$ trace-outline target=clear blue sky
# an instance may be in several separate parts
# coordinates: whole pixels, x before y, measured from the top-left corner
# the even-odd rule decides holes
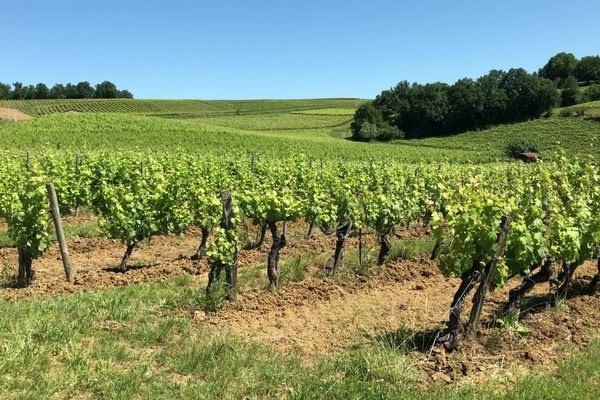
[[[401,80],[423,82],[442,81],[450,83],[461,77],[477,77],[494,68],[522,67],[534,72],[558,51],[569,51],[579,56],[600,54],[600,0],[546,1],[513,0],[485,1],[301,0],[141,1],[0,0],[0,82],[22,81],[26,84],[89,81],[94,84],[107,79],[133,92],[137,98],[192,98],[215,99],[351,97],[370,98]]]

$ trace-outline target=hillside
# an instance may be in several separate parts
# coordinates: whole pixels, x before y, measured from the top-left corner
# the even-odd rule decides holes
[[[118,113],[94,113],[53,115],[24,122],[0,125],[0,145],[5,149],[33,150],[42,149],[81,151],[85,149],[168,151],[180,151],[198,153],[242,152],[248,154],[271,154],[275,156],[306,154],[315,158],[357,160],[372,158],[377,159],[385,158],[406,162],[438,162],[442,161],[461,162],[488,162],[508,160],[503,151],[509,142],[519,139],[531,139],[539,144],[546,158],[552,158],[554,151],[561,148],[574,155],[599,154],[600,123],[580,118],[551,118],[495,127],[490,129],[452,136],[412,140],[400,140],[393,143],[360,143],[342,139],[349,134],[349,120],[347,115],[295,114],[281,112],[258,115],[235,115],[203,117],[184,120]]]
[[[166,100],[110,99],[67,99],[65,100],[10,100],[0,101],[0,107],[14,108],[33,116],[41,116],[69,112],[94,113],[105,113],[109,112],[124,113],[132,113],[167,116],[190,117],[233,114],[234,115],[300,111],[336,108],[345,109],[354,109],[365,101],[357,99],[316,99],[294,100]]]

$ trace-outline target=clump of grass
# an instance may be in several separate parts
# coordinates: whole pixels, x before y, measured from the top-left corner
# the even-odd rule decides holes
[[[387,261],[394,261],[400,259],[410,259],[421,256],[429,256],[433,250],[436,242],[430,238],[414,238],[412,239],[399,239],[392,244],[392,248],[387,258]]]
[[[297,282],[301,281],[305,279],[309,271],[309,266],[313,258],[313,254],[303,254],[298,256],[293,257],[284,263],[281,269],[281,276],[280,278],[282,283],[286,283]]]
[[[222,308],[229,294],[230,288],[228,284],[221,277],[214,285],[210,291],[200,298],[200,303],[203,310],[208,313],[215,313]]]

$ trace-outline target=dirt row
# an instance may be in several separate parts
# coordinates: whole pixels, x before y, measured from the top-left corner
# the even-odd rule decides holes
[[[263,287],[241,289],[236,302],[227,304],[216,314],[207,314],[199,309],[192,315],[199,327],[211,329],[215,334],[233,334],[251,340],[255,340],[288,354],[299,354],[310,362],[325,354],[336,355],[360,346],[376,344],[401,348],[418,368],[420,380],[425,384],[431,382],[476,381],[517,369],[550,369],[571,350],[584,348],[600,333],[600,293],[590,291],[586,285],[596,272],[597,266],[590,262],[580,268],[570,297],[558,308],[528,308],[520,323],[532,332],[526,335],[499,328],[496,322],[496,313],[505,303],[510,289],[519,283],[518,279],[512,280],[506,288],[492,292],[484,310],[482,331],[478,338],[464,341],[458,351],[448,354],[439,346],[432,346],[432,341],[448,319],[449,305],[460,281],[443,277],[434,262],[423,258],[393,262],[373,269],[368,275],[360,275],[346,271],[341,278],[324,279],[316,276],[314,266],[303,281],[286,284],[274,292],[266,292]],[[57,245],[53,245],[45,255],[34,263],[36,278],[30,287],[25,289],[7,288],[0,290],[0,298],[7,299],[30,296],[42,297],[164,279],[188,273],[201,285],[205,283],[208,266],[204,260],[195,265],[187,258],[197,247],[198,233],[193,231],[183,239],[175,237],[158,237],[143,245],[134,252],[131,269],[126,273],[114,272],[125,248],[120,242],[96,238],[72,238],[68,240],[72,259],[77,268],[75,285],[65,283]],[[333,251],[336,238],[318,233],[310,242],[299,237],[306,227],[299,227],[296,237],[282,250],[282,257],[311,253],[325,255]],[[240,270],[265,264],[269,246],[267,242],[262,250],[240,251]],[[15,249],[0,249],[0,260],[9,266],[5,274],[15,273],[16,253]],[[549,301],[550,287],[546,284],[538,287],[527,297],[531,300]],[[357,240],[353,237],[348,246],[354,248]]]
[[[32,118],[31,116],[20,111],[15,109],[7,108],[0,107],[0,119],[5,120],[20,121],[33,119]]]

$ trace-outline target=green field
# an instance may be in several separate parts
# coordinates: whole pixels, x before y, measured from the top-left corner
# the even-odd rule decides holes
[[[371,337],[334,355],[326,352],[309,360],[293,351],[283,353],[252,338],[225,332],[218,336],[206,322],[197,321],[195,312],[210,309],[206,306],[216,299],[206,296],[204,280],[192,273],[161,281],[132,284],[122,287],[41,298],[21,298],[0,303],[0,398],[183,398],[400,399],[421,398],[476,399],[485,398],[528,399],[597,399],[600,395],[600,341],[590,337],[591,344],[582,352],[575,353],[549,367],[514,363],[480,382],[456,379],[459,384],[444,385],[435,379],[419,379],[424,361],[413,358],[416,351],[385,338]],[[472,168],[478,172],[472,180],[483,179],[492,167],[507,168],[498,177],[522,169],[504,153],[508,143],[524,139],[538,142],[544,159],[554,160],[560,152],[579,157],[600,157],[600,124],[592,118],[564,117],[572,108],[557,110],[547,118],[444,137],[395,141],[391,143],[363,143],[348,140],[353,112],[364,100],[348,99],[306,100],[205,101],[197,100],[64,100],[0,102],[0,107],[13,107],[37,117],[30,121],[0,123],[0,149],[9,166],[20,166],[6,176],[26,175],[26,152],[33,156],[51,153],[68,154],[67,163],[75,153],[91,154],[101,160],[107,151],[118,166],[143,164],[141,176],[151,176],[152,166],[146,155],[166,154],[181,161],[181,153],[197,163],[241,159],[248,177],[261,175],[249,169],[258,154],[257,168],[285,171],[278,162],[300,173],[304,170],[291,163],[300,154],[314,160],[357,162],[351,168],[387,166],[380,171],[401,171],[399,182],[419,181],[416,177],[432,176],[435,188],[443,172]],[[406,251],[406,243],[394,248],[395,258],[424,264],[434,244],[434,238],[423,232],[408,240],[418,251]],[[253,286],[252,278],[264,282],[264,253],[259,262],[242,265],[240,283],[247,293],[265,293],[262,283]],[[90,239],[91,248],[98,243],[99,222],[93,218],[78,225],[66,225],[67,235]],[[355,268],[358,249],[348,249],[346,272],[335,279],[370,279],[373,270]],[[328,242],[324,253],[306,253],[282,261],[286,274],[293,264],[304,278],[302,256],[318,264],[333,251]],[[2,258],[0,289],[21,290],[12,287],[14,266]],[[501,346],[504,337],[516,335],[508,328],[497,328],[484,339]],[[0,247],[16,245],[7,233],[7,219],[0,222]],[[479,163],[483,166],[434,165],[420,166],[418,176],[412,163]],[[290,223],[291,229],[302,230],[284,251],[305,240],[305,230]],[[314,182],[320,182],[328,168],[309,161],[316,170]],[[592,117],[600,102],[577,105],[585,108],[584,117]],[[569,304],[555,309],[556,320],[569,315]],[[450,186],[440,198],[448,199],[447,192],[458,193],[458,186]],[[414,286],[415,296],[433,288]],[[376,175],[352,174],[363,182]],[[166,179],[174,187],[184,187],[174,179]],[[286,296],[286,284],[274,294]],[[42,213],[47,213],[46,202],[38,202]],[[322,301],[339,302],[336,294]],[[487,364],[487,352],[476,363]],[[412,282],[396,281],[397,285],[412,286]],[[415,202],[415,196],[395,204]],[[347,192],[357,191],[346,181]],[[445,308],[452,298],[440,300]],[[297,311],[286,302],[286,311]],[[488,191],[481,198],[491,202]],[[268,321],[279,330],[278,321]],[[308,165],[306,158],[296,165]],[[268,299],[279,305],[278,297]],[[308,293],[320,291],[311,286]],[[574,349],[570,340],[563,343]]]
[[[279,398],[300,399],[498,399],[597,399],[600,394],[600,343],[593,344],[586,353],[578,354],[565,361],[552,373],[534,371],[527,376],[509,371],[497,375],[485,384],[447,385],[438,384],[425,388],[419,385],[409,357],[404,350],[379,342],[366,347],[349,350],[337,357],[324,356],[308,365],[298,356],[281,354],[271,349],[231,335],[215,336],[188,316],[204,295],[204,289],[186,275],[167,282],[139,285],[43,300],[29,300],[0,304],[0,391],[3,399],[77,398],[144,399],[184,398],[203,399]]]
[[[247,154],[271,154],[277,156],[303,154],[322,159],[330,158],[352,160],[385,158],[406,162],[490,162],[508,159],[504,153],[507,144],[518,139],[529,139],[539,144],[544,158],[551,159],[560,148],[569,154],[582,156],[600,154],[600,124],[590,119],[553,117],[515,124],[503,125],[485,130],[444,137],[396,141],[392,144],[382,143],[361,143],[345,140],[350,134],[350,118],[346,115],[306,113],[291,108],[283,112],[214,115],[178,114],[177,118],[141,115],[134,113],[105,113],[57,114],[18,123],[4,123],[0,125],[0,144],[4,150],[83,150],[106,149],[203,153],[240,152]],[[300,100],[296,106],[309,107],[309,103]],[[314,106],[323,106],[324,101],[317,101]],[[291,106],[288,101],[275,104]],[[260,105],[255,110],[263,109]]]

